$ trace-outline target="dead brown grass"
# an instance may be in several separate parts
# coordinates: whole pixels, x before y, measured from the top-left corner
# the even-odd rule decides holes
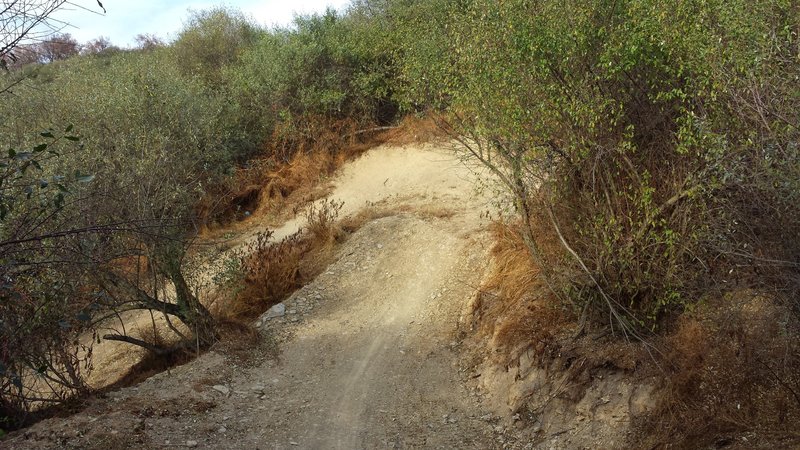
[[[398,126],[386,132],[385,136],[386,142],[396,145],[420,144],[434,142],[440,142],[449,140],[453,137],[446,130],[440,126],[442,119],[435,113],[431,113],[422,117],[414,115],[406,115]]]
[[[557,339],[575,326],[574,315],[561,307],[539,277],[539,270],[532,258],[517,227],[501,222],[495,222],[491,227],[494,243],[491,254],[493,263],[490,275],[484,281],[474,307],[473,326],[481,336],[487,338],[494,357],[501,359],[496,362],[506,364],[518,357],[520,352],[533,345],[539,355],[550,351],[556,344]]]
[[[646,442],[654,448],[676,447],[681,448],[720,447],[743,448],[797,448],[800,444],[800,333],[797,318],[786,306],[778,304],[770,297],[752,292],[742,291],[722,298],[711,300],[692,314],[684,314],[664,338],[664,374],[665,390],[657,409],[641,426],[649,435]]]
[[[148,352],[144,352],[144,355],[138,363],[129,368],[125,375],[116,382],[104,388],[103,391],[107,392],[130,386],[136,385],[157,374],[178,366],[185,364],[193,360],[197,356],[196,352],[186,349],[180,349],[165,355],[158,355]]]
[[[213,350],[236,362],[240,366],[247,363],[257,354],[263,354],[255,350],[259,349],[265,349],[267,343],[261,335],[252,326],[249,322],[223,317],[218,322],[219,341],[212,348]],[[274,355],[273,348],[266,348],[268,354]]]
[[[220,302],[216,312],[226,318],[234,321],[249,320],[255,318],[273,305],[280,302],[321,273],[330,262],[336,243],[345,237],[336,220],[342,204],[325,201],[319,204],[312,204],[306,212],[307,225],[296,233],[276,242],[271,239],[272,232],[261,233],[255,242],[245,249],[241,258],[242,272],[241,276],[242,288],[232,298]]]
[[[197,210],[204,223],[203,235],[210,239],[223,233],[245,228],[249,219],[256,218],[263,222],[277,224],[289,218],[291,214],[311,202],[322,198],[330,192],[330,186],[325,181],[345,163],[358,157],[368,150],[382,144],[389,143],[396,145],[431,142],[447,139],[447,135],[438,125],[435,117],[420,118],[415,116],[406,116],[398,126],[357,129],[354,123],[342,121],[326,125],[322,122],[313,124],[306,134],[310,138],[300,141],[288,141],[281,138],[279,130],[265,149],[264,156],[250,161],[246,166],[238,169],[230,185],[212,192],[198,204]]]

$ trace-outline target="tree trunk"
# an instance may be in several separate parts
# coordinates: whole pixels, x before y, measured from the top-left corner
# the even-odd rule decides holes
[[[175,303],[159,300],[126,278],[111,271],[102,271],[96,274],[99,283],[106,292],[118,303],[117,307],[123,307],[127,310],[134,309],[157,311],[177,318],[195,333],[196,345],[201,348],[207,348],[218,339],[215,320],[210,313],[191,292],[189,286],[180,270],[173,270],[166,274],[173,283],[175,288]],[[135,344],[135,342],[125,341]]]
[[[176,303],[184,315],[181,319],[195,334],[198,344],[201,348],[206,348],[215,343],[218,337],[215,320],[208,310],[197,298],[192,292],[181,271],[180,268],[175,268],[167,273],[174,286],[176,294]]]

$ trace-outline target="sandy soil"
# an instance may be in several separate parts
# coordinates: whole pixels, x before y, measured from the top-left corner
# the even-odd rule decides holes
[[[244,361],[221,350],[212,351],[190,363],[94,401],[79,415],[45,421],[1,443],[8,448],[289,448],[349,449],[364,448],[499,448],[516,445],[509,436],[513,435],[484,405],[469,371],[461,369],[460,319],[486,269],[488,244],[482,213],[490,208],[487,198],[475,192],[475,175],[456,160],[451,150],[429,147],[378,147],[344,168],[337,178],[331,198],[344,201],[342,215],[353,214],[373,202],[398,212],[366,224],[339,249],[336,260],[321,276],[286,300],[286,315],[257,321],[265,340]],[[276,237],[291,234],[301,223],[295,219],[276,231]],[[241,246],[258,230],[258,224],[241,238]]]

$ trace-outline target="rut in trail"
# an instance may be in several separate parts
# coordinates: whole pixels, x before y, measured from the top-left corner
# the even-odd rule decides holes
[[[459,321],[486,268],[489,241],[481,215],[489,206],[486,198],[476,193],[474,172],[459,163],[451,149],[424,147],[378,147],[343,168],[330,198],[344,202],[343,214],[353,214],[369,204],[380,204],[383,210],[394,212],[365,224],[342,245],[333,264],[325,272],[286,301],[287,315],[265,322],[266,334],[276,336],[279,356],[238,367],[235,359],[214,350],[190,363],[153,377],[136,387],[119,390],[72,418],[48,420],[28,429],[28,439],[14,438],[10,448],[48,448],[106,446],[149,448],[178,445],[202,448],[261,449],[317,448],[322,449],[397,448],[491,448],[499,446],[490,416],[459,366],[461,351]],[[275,234],[288,234],[299,225],[291,223]]]

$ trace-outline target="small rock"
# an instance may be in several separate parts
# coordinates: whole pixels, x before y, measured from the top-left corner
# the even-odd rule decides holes
[[[212,387],[212,389],[221,393],[224,395],[229,395],[230,393],[230,388],[224,385],[216,385]]]
[[[484,415],[480,417],[481,420],[486,421],[492,421],[493,419],[493,414],[489,413],[489,414]]]
[[[223,426],[221,426],[218,430],[217,429],[218,433],[223,433],[223,434],[227,432],[227,428]]]
[[[188,447],[193,448],[198,446],[199,445],[198,441],[192,440],[187,440],[186,443],[186,447]]]
[[[382,245],[384,244],[377,244],[377,248],[380,250],[381,248],[382,250],[384,246]]]
[[[267,312],[264,317],[266,319],[270,319],[284,316],[286,313],[286,307],[284,303],[278,303],[270,308]]]

